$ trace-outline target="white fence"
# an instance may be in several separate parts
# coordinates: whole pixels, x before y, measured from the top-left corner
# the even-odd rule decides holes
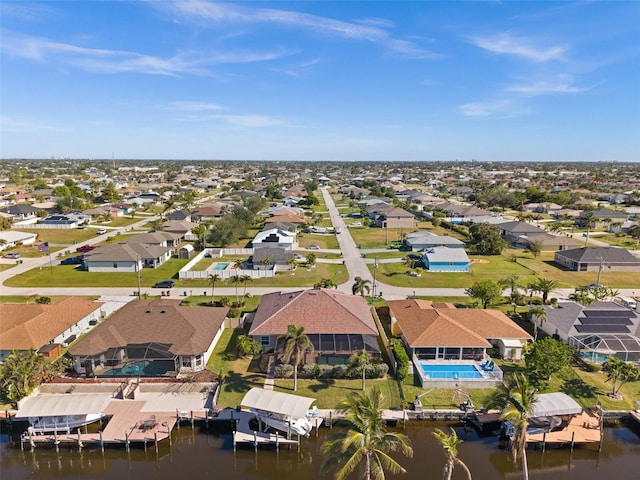
[[[218,249],[211,249],[217,252],[209,252],[210,249],[206,249],[197,255],[179,271],[179,279],[183,280],[196,279],[208,279],[209,275],[216,274],[223,280],[228,279],[236,275],[247,275],[253,279],[262,278],[270,278],[275,276],[277,267],[275,266],[267,269],[261,268],[259,270],[239,269],[234,268],[222,270],[215,270],[211,268],[206,270],[190,271],[194,266],[208,254],[215,257],[219,257]],[[242,254],[253,255],[253,249],[223,249],[221,255]]]

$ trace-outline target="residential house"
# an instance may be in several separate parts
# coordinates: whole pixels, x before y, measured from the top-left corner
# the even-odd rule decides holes
[[[197,235],[192,233],[192,229],[198,226],[197,223],[186,221],[170,220],[163,223],[161,232],[164,232],[173,234],[178,235],[183,239],[187,241],[195,241],[198,239]]]
[[[50,215],[38,221],[39,228],[68,229],[76,228],[83,224],[87,224],[91,222],[91,216],[80,213],[72,213],[74,212],[61,215]]]
[[[268,248],[255,248],[250,261],[254,270],[269,268],[276,268],[280,270],[290,269],[289,261],[294,258],[294,253],[289,249],[281,247],[270,247]],[[266,260],[268,260],[267,265],[263,264]]]
[[[485,309],[456,309],[453,305],[445,303],[434,303],[428,300],[408,299],[388,301],[391,320],[391,333],[401,338],[417,371],[421,369],[420,361],[452,362],[458,364],[462,361],[478,363],[488,359],[487,350],[496,347],[503,358],[515,360],[521,359],[523,348],[532,337],[500,311]],[[501,380],[501,375],[492,378]]]
[[[463,248],[452,248],[445,246],[438,246],[425,249],[422,258],[422,262],[428,271],[433,272],[469,272],[470,260],[466,252]]]
[[[572,238],[559,235],[553,235],[546,232],[537,226],[529,223],[517,221],[511,221],[502,223],[496,225],[500,230],[501,235],[511,247],[524,249],[529,248],[532,244],[537,243],[540,247],[542,251],[551,251],[566,250],[573,247],[577,247],[580,243]]]
[[[0,363],[12,350],[23,351],[34,350],[39,351],[52,360],[62,354],[62,347],[66,346],[97,325],[103,316],[101,308],[105,303],[92,301],[79,297],[69,297],[59,302],[46,305],[42,304],[6,303],[0,304],[0,315],[3,319],[0,323]]]
[[[410,247],[412,251],[421,251],[429,248],[445,246],[451,248],[460,248],[464,247],[464,242],[449,236],[440,236],[428,231],[417,231],[419,232],[414,232],[407,235],[405,241],[406,245]]]
[[[587,220],[591,217],[592,219],[591,224],[591,228],[600,228],[609,227],[612,222],[625,222],[630,218],[626,212],[613,210],[604,208],[593,210],[585,210],[577,217],[575,221],[578,226],[583,227],[587,227]]]
[[[173,256],[173,247],[157,246],[139,243],[118,243],[120,244],[102,245],[85,255],[84,261],[84,265],[88,272],[136,272],[143,268],[157,268]]]
[[[351,355],[365,350],[371,355],[378,355],[380,351],[377,341],[378,332],[371,311],[364,297],[351,295],[328,289],[312,289],[289,293],[279,292],[263,295],[248,333],[260,341],[265,351],[276,351],[278,337],[286,333],[289,325],[302,326],[306,334],[314,345],[314,352],[305,355],[304,363],[346,363]]]
[[[525,212],[537,213],[554,215],[554,213],[563,208],[561,205],[556,204],[552,202],[544,202],[540,203],[529,203],[524,205],[522,210]]]
[[[5,213],[10,215],[14,223],[18,223],[28,221],[35,221],[38,217],[38,211],[42,212],[42,210],[26,204],[15,204],[0,209],[0,212]]]
[[[619,247],[583,247],[556,252],[554,256],[554,262],[572,270],[581,272],[592,271],[623,271],[636,272],[640,271],[640,259],[636,258],[626,249]]]
[[[139,369],[137,376],[172,376],[204,370],[216,344],[223,331],[229,307],[206,307],[180,306],[180,300],[166,299],[158,300],[139,300],[130,302],[119,310],[111,317],[89,333],[69,349],[69,353],[74,358],[76,371],[87,376],[104,376],[117,375],[121,368],[126,367]]]
[[[191,222],[192,220],[192,213],[186,210],[176,210],[171,212],[166,216],[168,221],[180,221]]]
[[[31,245],[35,243],[37,236],[38,235],[34,233],[24,232],[13,230],[8,230],[4,231],[0,231],[0,251],[7,249],[12,248],[20,244],[25,245]]]
[[[296,233],[288,231],[272,228],[261,231],[257,233],[252,242],[253,249],[257,249],[265,247],[279,247],[288,250],[292,250],[297,246]]]
[[[168,247],[177,247],[181,242],[182,238],[180,234],[168,232],[163,230],[164,231],[156,231],[128,236],[119,241],[120,243],[131,244],[144,244],[153,246]]]
[[[447,202],[445,203],[432,206],[433,210],[439,211],[445,213],[446,217],[442,219],[450,223],[459,224],[467,222],[471,222],[477,217],[485,217],[493,215],[490,211],[479,208],[474,205],[464,204],[459,204]],[[433,216],[433,212],[425,212],[424,216],[427,218],[431,218]]]
[[[279,215],[274,215],[264,220],[265,226],[266,229],[267,225],[278,223],[301,225],[305,224],[307,221],[303,216],[294,214],[277,214]]]
[[[640,362],[640,314],[630,309],[612,302],[598,302],[587,305],[581,305],[577,303],[568,301],[561,301],[556,308],[545,306],[546,314],[546,321],[540,323],[540,329],[557,339],[563,340],[575,348],[582,357],[592,362],[603,363],[609,356],[613,355],[625,361]]]
[[[412,213],[400,208],[390,206],[379,208],[373,207],[374,211],[373,212],[373,225],[380,228],[414,228],[418,225],[415,217]]]
[[[196,208],[191,211],[191,220],[196,222],[211,221],[221,218],[224,214],[225,210],[225,205],[221,203],[217,202],[216,203],[203,205]]]

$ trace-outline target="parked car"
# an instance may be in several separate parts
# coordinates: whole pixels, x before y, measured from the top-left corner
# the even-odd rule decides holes
[[[170,280],[166,280],[157,283],[153,285],[153,288],[173,288],[174,286],[174,282]]]
[[[97,236],[98,235],[99,235],[107,233],[107,229],[103,228],[101,228],[96,231]]]
[[[319,246],[315,244],[311,244],[306,247],[306,249],[311,250],[319,250],[320,248]]]
[[[85,245],[76,249],[76,252],[85,253],[93,250],[96,249],[96,246],[90,245]]]
[[[362,222],[357,221],[359,222],[354,222],[350,224],[350,226],[355,227],[360,227],[362,226]]]
[[[59,265],[78,265],[83,263],[83,255],[79,255],[81,256],[76,256],[67,258],[61,261]]]
[[[3,255],[3,258],[8,259],[20,259],[21,257],[19,253],[11,252]]]

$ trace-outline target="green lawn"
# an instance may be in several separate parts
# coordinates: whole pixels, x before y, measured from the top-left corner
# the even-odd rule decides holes
[[[297,241],[300,247],[304,248],[312,244],[318,245],[322,249],[339,249],[338,241],[335,235],[331,234],[318,234],[306,233],[304,234],[297,234]],[[308,252],[312,252],[311,250]]]
[[[128,226],[138,222],[144,219],[146,217],[134,217],[132,219],[130,215],[125,217],[117,217],[113,218],[109,221],[104,222],[100,221],[96,221],[91,224],[98,225],[113,228],[118,228]]]
[[[33,296],[22,296],[8,295],[6,296],[0,296],[0,303],[34,303],[35,297]],[[57,303],[69,297],[67,296],[50,296],[52,303]],[[95,300],[100,297],[94,296],[87,296],[82,298],[89,300]]]
[[[96,237],[96,230],[87,228],[83,229],[29,229],[26,228],[18,230],[19,231],[38,234],[36,243],[49,242],[50,244],[63,245],[72,245],[75,241],[82,242]],[[37,246],[29,246],[32,247],[37,250]]]
[[[111,287],[115,286],[124,287],[137,287],[137,276],[135,272],[86,272],[73,265],[60,265],[57,261],[51,269],[47,266],[30,270],[20,275],[12,277],[5,282],[6,286],[21,287]],[[172,259],[156,269],[144,269],[140,272],[141,286],[148,287],[160,281],[174,278],[178,271],[189,261],[182,259]],[[184,287],[184,282],[176,281],[176,287]]]

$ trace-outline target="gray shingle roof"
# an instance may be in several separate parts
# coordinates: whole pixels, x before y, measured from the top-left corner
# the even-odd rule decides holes
[[[561,251],[556,253],[577,262],[599,263],[601,261],[607,264],[618,263],[638,263],[640,266],[640,260],[635,257],[626,249],[618,247],[584,247],[580,248]]]

